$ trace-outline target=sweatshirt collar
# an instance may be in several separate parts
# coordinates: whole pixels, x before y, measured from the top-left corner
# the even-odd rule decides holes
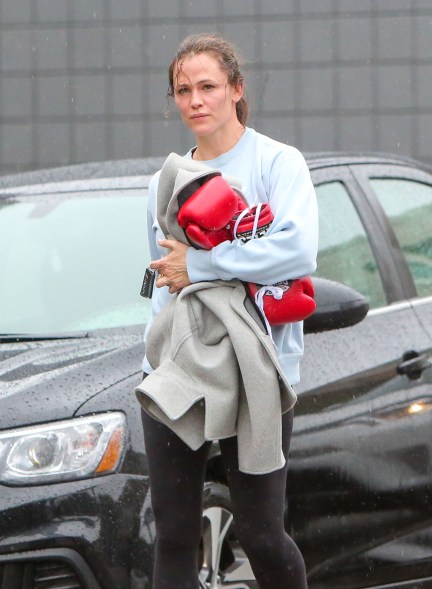
[[[246,127],[245,131],[235,146],[226,152],[222,154],[216,158],[209,160],[199,160],[204,164],[205,164],[213,168],[217,168],[226,164],[230,159],[234,157],[243,149],[243,145],[248,142],[250,137],[253,132],[252,128]],[[185,157],[192,159],[192,154],[196,147],[189,150]]]

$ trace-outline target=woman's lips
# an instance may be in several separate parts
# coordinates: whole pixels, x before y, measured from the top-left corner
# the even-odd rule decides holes
[[[191,119],[197,119],[204,118],[208,116],[207,114],[196,114],[191,116]]]

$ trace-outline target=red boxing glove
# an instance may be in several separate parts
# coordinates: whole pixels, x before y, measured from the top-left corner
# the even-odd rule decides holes
[[[214,176],[207,181],[186,200],[180,207],[177,217],[178,223],[184,230],[192,244],[205,249],[210,249],[223,241],[233,239],[230,224],[232,218],[247,206],[241,196],[220,176]],[[181,201],[181,192],[178,199]]]
[[[271,286],[261,286],[254,283],[246,283],[246,287],[258,306],[265,315],[270,325],[277,325],[304,320],[313,313],[316,307],[313,283],[309,277],[287,281],[283,281]],[[257,204],[243,211],[231,222],[233,237],[239,239],[245,243],[251,239],[262,237],[268,229],[274,217],[268,204]]]
[[[245,243],[251,239],[262,237],[267,231],[273,221],[274,217],[269,204],[261,204],[250,206],[239,213],[236,217],[231,220],[230,224],[232,231],[232,239],[238,239],[244,243]]]
[[[186,236],[192,245],[199,248],[209,250],[226,240],[231,240],[231,230],[225,227],[219,230],[212,230],[204,229],[197,224],[189,223],[185,229]]]
[[[238,239],[245,243],[252,239],[262,237],[267,231],[274,218],[269,205],[261,203],[249,207],[241,195],[231,188],[221,176],[216,176],[209,179],[187,198],[179,208],[178,223],[183,228],[191,244],[199,248],[209,250],[226,240]],[[283,281],[271,286],[263,286],[252,283],[245,283],[246,288],[264,314],[270,325],[277,325],[304,320],[313,313],[316,307],[313,283],[309,277],[288,281]],[[179,202],[183,194],[179,193]]]
[[[314,298],[314,287],[310,276],[290,281],[284,281],[276,284],[270,287],[257,285],[253,283],[247,283],[246,287],[258,306],[264,313],[270,325],[279,325],[303,320],[310,316],[315,311],[316,305]]]

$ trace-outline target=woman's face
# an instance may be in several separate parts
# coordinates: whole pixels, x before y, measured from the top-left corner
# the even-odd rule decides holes
[[[174,96],[177,107],[186,126],[190,128],[196,137],[209,137],[221,131],[230,131],[231,124],[236,129],[239,125],[236,113],[236,104],[242,96],[243,91],[242,84],[235,88],[228,83],[227,75],[221,68],[216,58],[209,53],[191,54],[179,63],[174,70]]]

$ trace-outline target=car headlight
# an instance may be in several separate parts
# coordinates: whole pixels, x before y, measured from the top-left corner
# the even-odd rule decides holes
[[[117,469],[123,454],[126,431],[126,422],[124,414],[120,412],[111,412],[34,426],[0,432],[0,482],[13,485],[41,484],[92,477],[111,473]]]

